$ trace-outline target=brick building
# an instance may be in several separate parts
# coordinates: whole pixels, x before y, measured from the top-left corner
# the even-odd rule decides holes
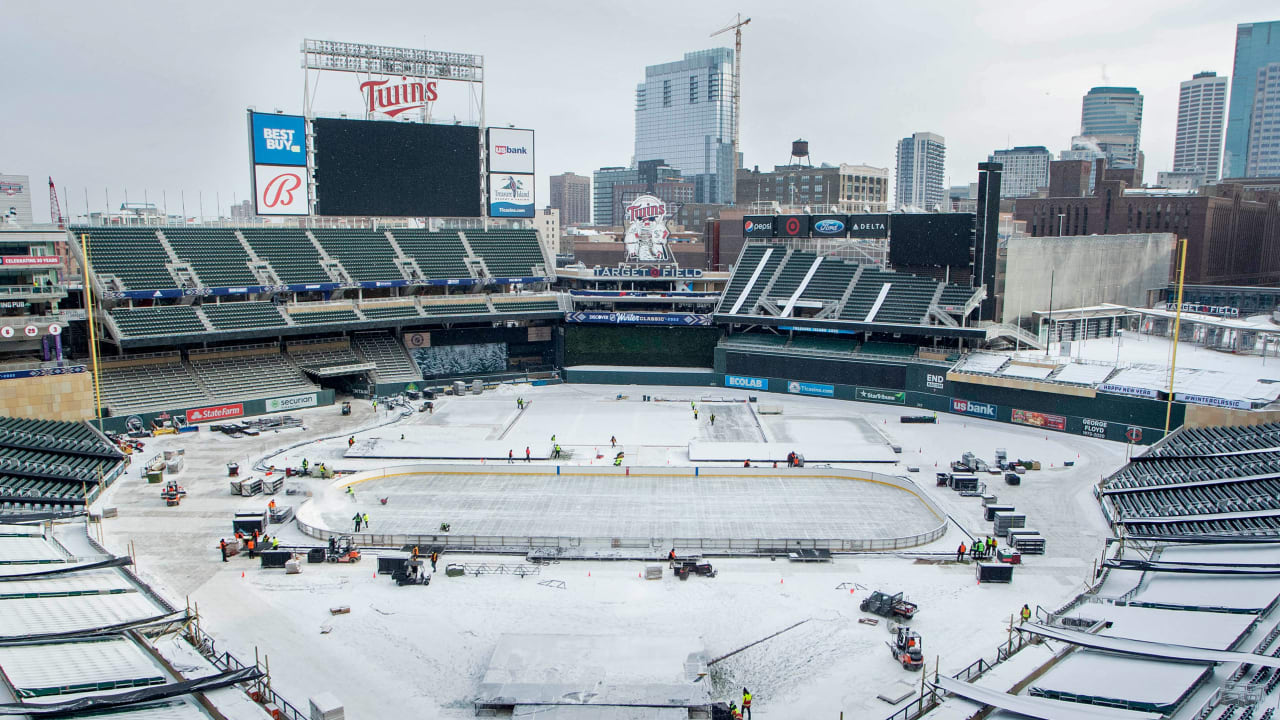
[[[1241,185],[1226,183],[1200,188],[1200,194],[1176,193],[1157,194],[1146,191],[1127,191],[1126,174],[1107,169],[1103,159],[1094,164],[1094,193],[1090,196],[1077,196],[1081,184],[1077,166],[1051,169],[1049,197],[1017,199],[1014,218],[1027,223],[1027,232],[1033,237],[1169,232],[1187,240],[1186,283],[1224,285],[1280,285],[1280,193],[1247,189]]]

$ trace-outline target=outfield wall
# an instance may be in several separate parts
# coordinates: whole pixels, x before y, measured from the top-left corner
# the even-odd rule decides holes
[[[109,417],[101,420],[101,429],[111,432],[127,432],[130,419],[136,418],[146,429],[150,429],[154,420],[180,418],[188,425],[207,423],[233,422],[239,419],[265,414],[282,413],[313,407],[333,405],[335,401],[335,390],[327,388],[321,388],[314,392],[295,394],[277,398],[259,399],[228,403],[177,408]],[[93,420],[93,424],[97,426],[99,421]]]

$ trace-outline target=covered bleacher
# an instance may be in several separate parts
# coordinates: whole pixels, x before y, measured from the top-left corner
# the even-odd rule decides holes
[[[181,354],[177,350],[118,358],[106,358],[100,362],[99,377],[103,406],[112,415],[126,415],[158,408],[177,408],[206,404],[210,399],[192,371],[182,360]]]
[[[718,321],[731,321],[737,318],[767,317],[845,321],[849,323],[923,326],[960,324],[982,296],[983,290],[942,283],[931,278],[896,272],[876,265],[861,264],[830,256],[824,256],[778,244],[749,244],[744,247],[716,312]]]
[[[124,455],[94,429],[83,423],[12,418],[0,418],[0,510],[13,511],[44,510],[84,504],[86,491],[92,500],[103,486],[110,485],[124,467]]]
[[[333,229],[317,229],[310,232],[328,254],[339,261],[353,281],[399,280],[404,278],[395,263],[397,257],[384,232],[369,230]]]
[[[331,278],[320,264],[321,256],[305,230],[300,229],[276,228],[243,228],[238,231],[253,249],[254,253],[269,263],[275,274],[284,284],[331,283]]]
[[[289,343],[285,346],[289,356],[297,366],[310,376],[321,378],[335,377],[370,372],[376,368],[375,363],[363,360],[356,355],[349,340],[343,336],[336,338],[325,338]]]
[[[1105,514],[1129,534],[1137,536],[1206,535],[1251,535],[1280,536],[1280,447],[1276,444],[1280,424],[1194,428],[1180,429],[1106,479],[1098,491]]]
[[[174,261],[160,241],[154,228],[142,227],[119,227],[73,226],[70,231],[75,238],[87,233],[89,260],[93,271],[106,283],[106,276],[112,276],[120,282],[115,290],[148,290],[177,288],[177,284],[166,266]],[[74,249],[79,250],[79,243],[73,243]]]
[[[202,350],[193,350],[189,353],[190,365],[199,381],[210,397],[220,400],[266,398],[312,392],[319,390],[281,351],[277,343]]]
[[[419,382],[423,379],[421,371],[408,355],[403,346],[397,339],[384,332],[361,332],[354,335],[352,345],[357,354],[375,365],[374,376],[377,382],[389,383],[396,382]]]
[[[482,259],[491,277],[521,277],[548,275],[548,263],[543,254],[536,231],[531,229],[492,229],[487,231],[466,230],[462,233],[475,255]]]
[[[466,265],[467,251],[456,231],[439,231],[435,232],[418,229],[397,229],[391,232],[405,257],[416,261],[418,267],[424,274],[426,278],[435,279],[467,278],[471,277]]]
[[[163,227],[162,233],[179,259],[189,264],[202,285],[212,287],[250,286],[261,284],[250,269],[251,259],[233,228],[176,227]]]

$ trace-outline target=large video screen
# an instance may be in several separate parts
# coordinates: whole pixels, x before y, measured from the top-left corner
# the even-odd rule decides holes
[[[904,213],[892,215],[890,219],[890,263],[894,266],[964,266],[971,264],[971,248],[974,241],[975,215],[971,213]]]
[[[335,119],[315,119],[313,123],[317,214],[343,216],[478,217],[481,213],[480,137],[478,127]]]

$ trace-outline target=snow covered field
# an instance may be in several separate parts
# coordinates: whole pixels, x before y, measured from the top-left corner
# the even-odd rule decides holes
[[[139,460],[99,504],[119,508],[119,517],[104,521],[108,547],[120,554],[132,543],[140,574],[174,601],[197,603],[206,628],[225,649],[251,658],[255,648],[269,656],[274,688],[304,708],[308,697],[330,690],[346,704],[348,717],[468,717],[490,657],[504,634],[571,633],[696,639],[711,658],[804,620],[799,626],[712,667],[713,697],[727,699],[748,685],[761,717],[887,717],[894,709],[874,696],[900,679],[919,683],[888,656],[885,627],[859,624],[858,602],[871,590],[903,591],[922,608],[913,626],[923,635],[926,660],[954,672],[1006,640],[1009,619],[1025,603],[1055,608],[1081,589],[1108,532],[1090,488],[1124,462],[1125,445],[946,415],[935,425],[901,425],[896,407],[757,393],[762,403],[783,405],[784,413],[758,425],[729,409],[711,429],[705,414],[694,423],[688,402],[704,407],[711,398],[744,399],[749,393],[725,389],[563,385],[513,388],[480,396],[442,398],[434,414],[416,413],[402,420],[358,401],[350,418],[331,406],[298,412],[308,427],[237,440],[204,431],[149,440],[140,461],[164,449],[185,449],[187,468],[176,477],[190,493],[179,508],[164,507],[158,487],[141,481]],[[262,510],[267,499],[229,496],[225,464],[236,460],[243,468],[264,455],[276,466],[325,463],[339,470],[374,469],[388,462],[344,457],[349,437],[396,439],[412,430],[433,434],[438,440],[545,441],[552,435],[575,455],[565,464],[599,464],[615,434],[632,467],[688,466],[689,440],[865,442],[874,437],[903,447],[902,464],[864,466],[863,470],[911,475],[955,523],[943,538],[913,553],[840,556],[830,565],[800,565],[760,559],[716,560],[717,578],[642,580],[643,563],[588,561],[543,565],[537,575],[436,576],[429,587],[398,587],[376,572],[372,556],[355,565],[305,565],[299,576],[262,568],[242,556],[221,564],[216,546],[237,510]],[[1015,488],[989,476],[1000,502],[1014,504],[1047,539],[1048,555],[1026,558],[1010,585],[977,584],[972,565],[953,563],[956,545],[989,532],[979,501],[933,486],[932,475],[967,450],[989,459],[998,447],[1045,464]],[[315,478],[291,478],[285,485],[301,494],[276,496],[278,504],[293,504],[331,484]],[[739,515],[743,501],[768,509],[773,498],[765,492],[710,508],[728,519]],[[370,492],[356,504],[376,528],[386,517]],[[446,562],[521,563],[522,557],[445,555]],[[278,531],[284,543],[313,544],[293,527]],[[512,425],[517,395],[532,403],[525,420]],[[351,614],[330,616],[329,607],[350,606]],[[641,394],[670,399],[643,404]]]

